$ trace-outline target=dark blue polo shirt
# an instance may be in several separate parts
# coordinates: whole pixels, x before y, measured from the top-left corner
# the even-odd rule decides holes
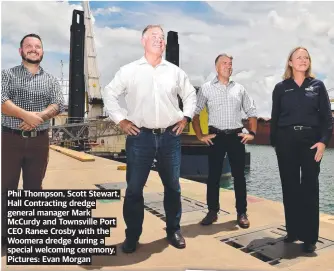
[[[320,141],[327,145],[329,142],[332,135],[333,122],[330,103],[328,93],[323,82],[317,79],[311,78],[306,78],[301,86],[299,87],[292,78],[283,81],[277,84],[274,89],[272,97],[273,101],[272,110],[270,139],[273,146],[275,145],[276,132],[278,127],[293,126],[307,126],[319,129],[321,136]]]

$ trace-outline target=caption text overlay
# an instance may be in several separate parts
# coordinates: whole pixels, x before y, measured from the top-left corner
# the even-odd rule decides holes
[[[108,245],[105,244],[105,237],[110,237],[111,228],[118,226],[116,217],[92,217],[92,209],[96,209],[96,200],[120,200],[120,190],[20,190],[9,190],[7,194],[7,265],[90,265],[92,255],[116,255],[116,246]]]

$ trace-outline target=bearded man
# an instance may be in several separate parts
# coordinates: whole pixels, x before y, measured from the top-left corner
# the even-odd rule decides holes
[[[1,121],[1,149],[2,155],[1,164],[2,168],[1,175],[2,211],[3,218],[7,218],[6,211],[7,211],[6,196],[8,190],[17,189],[20,177],[21,169],[23,176],[23,189],[41,189],[48,162],[49,146],[49,140],[48,131],[51,119],[64,110],[64,98],[59,84],[57,79],[45,71],[40,65],[43,58],[43,47],[41,39],[37,34],[28,34],[21,39],[19,53],[22,58],[22,64],[2,71],[1,96],[1,112],[2,116]],[[2,233],[2,243],[6,238],[6,221],[3,219]]]

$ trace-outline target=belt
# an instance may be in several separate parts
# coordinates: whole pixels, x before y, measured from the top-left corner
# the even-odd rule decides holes
[[[209,129],[211,133],[220,134],[226,134],[226,135],[230,134],[234,134],[242,132],[242,128],[232,129],[228,129],[222,130],[212,126],[209,126]]]
[[[158,128],[154,129],[143,127],[139,128],[143,131],[148,132],[154,134],[163,134],[165,131],[170,130],[175,126],[173,125],[174,126],[170,126],[166,128]]]
[[[311,128],[313,127],[307,126],[289,126],[287,127],[296,131],[305,130],[313,129]]]
[[[12,129],[8,127],[4,126],[1,126],[2,133],[3,132],[5,132],[22,136],[24,138],[31,138],[36,137],[40,135],[44,134],[48,131],[47,129],[40,131],[32,130],[34,131],[28,131]]]

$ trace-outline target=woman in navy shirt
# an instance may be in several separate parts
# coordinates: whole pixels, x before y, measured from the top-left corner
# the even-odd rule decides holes
[[[311,71],[311,58],[307,49],[302,47],[297,47],[291,51],[288,58],[282,82],[277,84],[273,92],[273,98],[270,135],[271,145],[275,147],[277,156],[283,194],[287,235],[283,241],[289,243],[299,240],[304,242],[303,246],[304,252],[313,252],[316,248],[319,230],[319,182],[320,162],[331,137],[333,129],[331,107],[327,91],[323,82],[315,78]]]

